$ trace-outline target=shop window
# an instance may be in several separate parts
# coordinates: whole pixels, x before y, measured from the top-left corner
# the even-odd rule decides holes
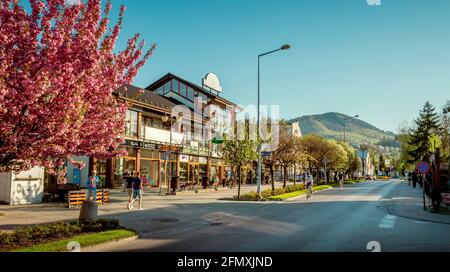
[[[202,177],[203,177],[207,175],[207,165],[205,164],[200,164],[199,173],[201,178]]]
[[[158,178],[159,178],[158,171],[159,165],[159,161],[151,160],[141,159],[140,164],[140,175],[144,183],[150,186],[155,187],[159,185]]]
[[[160,160],[159,159],[159,151],[155,150],[141,150],[141,158],[150,159]]]
[[[189,166],[189,170],[188,181],[191,182],[199,182],[199,166],[198,164],[190,163]]]
[[[96,160],[94,166],[94,168],[97,172],[97,176],[99,177],[100,181],[100,187],[104,188],[106,181],[106,160]]]
[[[182,182],[186,182],[188,179],[188,168],[189,164],[186,162],[180,162],[179,176],[179,180]]]

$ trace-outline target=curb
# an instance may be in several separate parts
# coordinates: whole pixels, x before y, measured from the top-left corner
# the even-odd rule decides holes
[[[416,217],[402,214],[401,212],[397,212],[395,206],[396,206],[395,201],[396,200],[391,199],[386,207],[389,214],[402,218],[419,221],[433,223],[439,224],[450,225],[450,222],[444,222],[436,220],[430,219],[425,219],[420,217]]]
[[[107,248],[113,246],[121,245],[137,240],[139,237],[139,235],[135,235],[135,236],[124,238],[122,239],[109,241],[102,243],[94,245],[87,246],[85,247],[81,247],[81,252],[100,252],[103,250],[101,249]],[[70,251],[64,251],[67,252],[72,252]]]
[[[395,204],[391,203],[393,202],[391,199],[391,202],[387,208],[389,214],[399,217],[407,219],[425,222],[440,224],[450,225],[450,222],[444,222],[430,219],[426,219],[418,217],[409,216],[396,212],[395,208]]]

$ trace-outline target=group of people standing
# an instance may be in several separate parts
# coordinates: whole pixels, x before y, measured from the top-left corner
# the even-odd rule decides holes
[[[134,209],[134,208],[133,204],[136,199],[139,199],[138,206],[138,210],[143,210],[142,205],[143,186],[143,182],[138,171],[132,171],[131,174],[128,170],[124,173],[123,178],[123,185],[124,191],[128,192],[128,202],[127,209],[130,210]]]
[[[133,204],[135,200],[139,199],[138,209],[143,211],[142,204],[143,186],[143,182],[140,176],[138,171],[134,171],[130,173],[127,169],[123,176],[123,190],[128,192],[128,204],[127,206],[128,210],[134,209]],[[97,175],[96,170],[92,170],[92,175],[88,180],[87,185],[86,198],[87,202],[91,200],[91,198],[95,201],[97,197],[97,188],[100,183],[100,179]]]

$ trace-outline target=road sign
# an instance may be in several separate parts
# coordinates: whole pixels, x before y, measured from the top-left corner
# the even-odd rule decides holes
[[[450,193],[441,193],[442,201],[442,203],[449,205],[450,205]]]
[[[417,169],[420,173],[425,174],[429,172],[431,168],[429,164],[426,162],[423,161],[421,162],[417,165]]]
[[[325,157],[322,161],[324,165],[327,165],[329,162],[329,160]]]
[[[270,157],[272,154],[272,152],[264,151],[262,153],[261,151],[261,156],[266,157]]]

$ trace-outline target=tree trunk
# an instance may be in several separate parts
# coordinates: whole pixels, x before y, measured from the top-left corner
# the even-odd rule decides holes
[[[296,185],[296,165],[294,162],[294,172],[293,170],[294,174],[294,188]]]
[[[241,185],[241,168],[242,167],[238,166],[238,199],[240,199]]]
[[[274,180],[274,172],[273,165],[270,166],[271,181],[272,191],[276,190],[275,189]]]
[[[320,174],[320,168],[316,168],[317,183],[318,184],[320,184],[321,179]]]
[[[284,171],[283,176],[283,188],[286,188],[286,184],[287,172],[287,167],[285,166],[281,167],[283,168],[283,173]]]

